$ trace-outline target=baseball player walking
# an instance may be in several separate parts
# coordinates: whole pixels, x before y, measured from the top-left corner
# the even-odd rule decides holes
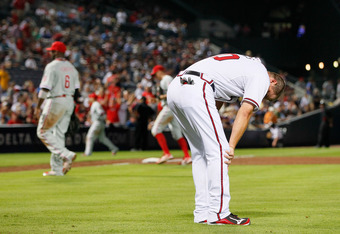
[[[191,163],[191,157],[188,151],[188,147],[187,143],[182,134],[181,129],[179,124],[173,115],[167,104],[167,93],[168,87],[173,78],[169,75],[165,73],[165,68],[161,65],[155,65],[150,75],[160,81],[159,88],[159,98],[161,101],[162,109],[159,113],[154,122],[154,124],[151,130],[152,135],[156,138],[158,143],[163,151],[163,156],[159,159],[157,163],[160,164],[165,162],[173,158],[169,150],[166,139],[162,132],[168,124],[173,138],[177,141],[184,154],[181,164],[184,165]]]
[[[263,99],[274,100],[278,98],[285,88],[285,81],[276,73],[268,72],[259,59],[236,54],[221,54],[198,61],[185,70],[180,72],[170,85],[167,93],[168,97],[168,104],[182,128],[184,134],[188,140],[192,155],[192,166],[194,183],[196,188],[194,218],[194,223],[250,225],[250,218],[240,218],[229,211],[230,194],[229,187],[228,167],[234,157],[234,149],[247,127],[253,111],[257,111]],[[241,106],[234,121],[230,138],[228,144],[222,125],[218,110],[224,102],[234,102],[242,98]]]
[[[63,176],[71,169],[72,163],[76,158],[76,153],[69,150],[65,147],[65,134],[67,131],[72,113],[74,109],[74,100],[77,100],[80,95],[78,90],[80,86],[78,72],[72,64],[64,58],[66,47],[64,43],[57,41],[56,40],[48,50],[51,54],[53,59],[45,68],[41,83],[40,84],[40,90],[38,96],[38,103],[35,112],[35,116],[38,117],[40,116],[39,121],[37,129],[37,136],[45,145],[51,153],[50,166],[51,164],[51,171],[42,173],[45,176]],[[43,102],[44,104],[41,116],[40,115],[40,109]]]
[[[106,135],[105,132],[106,115],[105,111],[101,105],[98,101],[96,101],[97,97],[95,93],[91,93],[89,96],[89,104],[91,105],[90,112],[91,122],[92,122],[91,126],[88,131],[86,138],[86,144],[85,151],[83,155],[86,156],[90,156],[92,153],[95,140],[97,139],[102,143],[108,147],[112,153],[112,155],[115,155],[119,149],[117,146],[112,143]]]

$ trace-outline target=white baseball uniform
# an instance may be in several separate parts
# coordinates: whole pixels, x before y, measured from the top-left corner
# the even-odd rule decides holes
[[[163,132],[167,125],[168,125],[171,132],[173,139],[177,140],[184,136],[182,135],[180,126],[177,121],[174,117],[173,114],[169,108],[167,104],[167,100],[166,99],[162,99],[161,101],[162,109],[157,116],[154,122],[153,126],[151,130],[152,135],[155,136],[159,133]],[[160,87],[162,91],[162,93],[167,93],[168,87],[171,82],[174,79],[169,75],[165,75],[160,82]]]
[[[44,102],[44,106],[39,121],[37,129],[37,135],[49,150],[52,153],[50,162],[52,171],[55,171],[59,175],[63,175],[62,168],[63,170],[63,159],[71,159],[74,157],[75,153],[69,150],[65,146],[65,134],[67,131],[72,113],[74,109],[74,101],[73,96],[75,92],[75,89],[79,89],[80,86],[78,73],[74,66],[68,61],[64,59],[58,58],[48,64],[45,68],[42,80],[40,84],[40,88],[44,88],[49,90],[47,98]]]
[[[167,93],[168,99],[168,104],[174,115],[181,125],[182,130],[188,141],[190,146],[192,157],[192,165],[193,177],[196,190],[195,201],[194,222],[200,222],[206,220],[211,223],[224,218],[230,214],[229,208],[230,194],[229,188],[228,165],[224,163],[226,159],[224,156],[229,147],[224,131],[219,113],[216,107],[215,100],[227,102],[235,102],[239,97],[243,97],[242,102],[246,101],[251,103],[255,106],[254,110],[257,110],[268,90],[269,86],[269,76],[266,69],[259,59],[244,56],[235,54],[221,54],[216,56],[210,57],[197,62],[189,67],[184,71],[180,72],[170,85]]]
[[[111,142],[107,137],[105,133],[105,129],[106,115],[105,111],[99,102],[95,101],[94,101],[91,106],[90,110],[91,122],[92,122],[91,126],[88,131],[86,138],[86,140],[85,155],[88,156],[92,154],[93,150],[94,143],[97,139],[102,143],[107,146],[110,150],[110,151],[114,153],[118,151],[118,147]]]

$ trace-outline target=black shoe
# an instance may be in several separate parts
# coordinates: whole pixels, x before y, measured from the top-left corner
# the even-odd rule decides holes
[[[217,221],[208,223],[210,225],[222,225],[226,224],[237,225],[250,225],[250,219],[248,218],[239,218],[238,216],[231,213],[231,214],[224,218]]]

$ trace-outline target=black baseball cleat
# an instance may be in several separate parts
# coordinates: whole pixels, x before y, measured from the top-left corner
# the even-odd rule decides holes
[[[250,225],[250,219],[248,218],[239,218],[238,216],[231,213],[231,214],[222,219],[219,220],[214,222],[210,222],[207,224],[212,225],[222,225],[226,224],[237,225]]]

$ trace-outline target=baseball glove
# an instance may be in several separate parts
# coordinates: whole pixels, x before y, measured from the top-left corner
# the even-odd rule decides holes
[[[71,116],[69,126],[67,131],[66,134],[73,135],[79,131],[80,127],[80,122],[78,118],[75,113],[75,110],[74,110]]]

